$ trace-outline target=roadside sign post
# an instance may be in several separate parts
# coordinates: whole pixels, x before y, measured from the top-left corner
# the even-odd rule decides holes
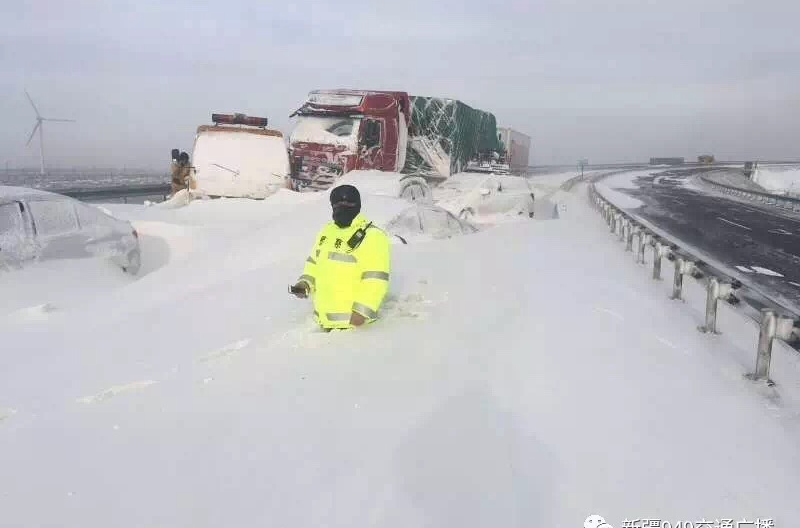
[[[588,160],[586,159],[580,159],[578,163],[578,167],[580,170],[581,174],[581,178],[583,178],[584,174],[584,167],[588,165]]]

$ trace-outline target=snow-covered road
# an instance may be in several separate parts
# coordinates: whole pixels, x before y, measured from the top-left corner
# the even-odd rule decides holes
[[[282,194],[263,202],[223,201],[195,203],[181,209],[116,207],[134,220],[148,254],[144,276],[134,281],[95,264],[81,263],[60,270],[31,268],[15,276],[31,283],[48,276],[51,286],[36,292],[35,307],[17,307],[0,317],[3,346],[0,368],[0,526],[162,527],[277,526],[520,526],[580,527],[588,514],[599,513],[617,528],[625,518],[685,520],[775,518],[775,526],[793,526],[800,513],[794,490],[800,489],[800,371],[796,358],[778,347],[773,363],[778,389],[765,390],[742,380],[753,359],[751,334],[730,311],[720,314],[721,336],[709,337],[694,330],[703,318],[697,305],[667,301],[667,284],[652,282],[609,235],[579,188],[553,196],[566,206],[559,220],[505,223],[469,236],[394,247],[392,290],[381,321],[363,330],[327,334],[315,331],[308,304],[287,296],[286,287],[298,274],[315,233],[328,214],[325,195]],[[378,218],[397,205],[366,196],[364,213]],[[90,273],[97,277],[95,288],[77,288]]]

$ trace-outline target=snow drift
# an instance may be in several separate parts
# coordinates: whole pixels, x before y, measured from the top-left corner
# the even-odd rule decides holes
[[[552,199],[567,206],[558,222],[513,221],[467,236],[394,247],[391,292],[378,322],[358,331],[325,334],[315,330],[309,304],[287,296],[286,287],[299,273],[318,227],[330,217],[326,195],[279,192],[264,201],[208,200],[177,209],[112,206],[116,215],[129,218],[158,251],[143,252],[144,276],[92,285],[51,268],[39,276],[34,266],[25,282],[47,278],[51,287],[35,300],[39,306],[58,294],[57,310],[0,315],[4,347],[0,360],[0,513],[8,526],[454,526],[579,526],[593,513],[620,527],[624,518],[698,519],[772,517],[776,526],[791,526],[799,511],[790,491],[800,488],[797,393],[789,381],[800,368],[776,351],[777,390],[764,392],[742,380],[753,349],[721,313],[722,335],[711,338],[695,331],[703,312],[666,300],[668,286],[654,282],[612,241],[579,190],[569,195],[553,190]],[[376,219],[394,216],[395,199],[366,196],[363,213]],[[12,279],[0,275],[3,292]]]
[[[794,166],[760,166],[752,177],[752,181],[756,183],[768,191],[779,194],[800,195],[800,167]]]

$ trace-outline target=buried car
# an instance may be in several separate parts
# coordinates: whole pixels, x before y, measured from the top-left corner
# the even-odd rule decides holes
[[[433,205],[418,203],[405,209],[395,216],[386,226],[386,231],[404,243],[410,238],[429,237],[436,239],[447,238],[477,232],[477,228],[468,222],[457,217],[443,208]]]
[[[133,274],[138,273],[141,263],[138,235],[130,223],[116,218],[98,208],[59,194],[19,187],[0,186],[0,269],[20,266],[38,260],[93,258],[105,258],[120,266],[124,271]]]
[[[443,206],[464,219],[471,219],[477,216],[495,215],[500,214],[522,215],[533,217],[535,199],[533,191],[524,177],[492,175],[485,179],[482,183],[454,200],[443,202]]]

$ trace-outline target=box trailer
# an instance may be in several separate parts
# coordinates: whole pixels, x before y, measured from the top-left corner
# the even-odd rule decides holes
[[[530,163],[531,137],[509,127],[498,127],[498,136],[504,147],[504,155],[506,162],[514,172],[527,169]]]

